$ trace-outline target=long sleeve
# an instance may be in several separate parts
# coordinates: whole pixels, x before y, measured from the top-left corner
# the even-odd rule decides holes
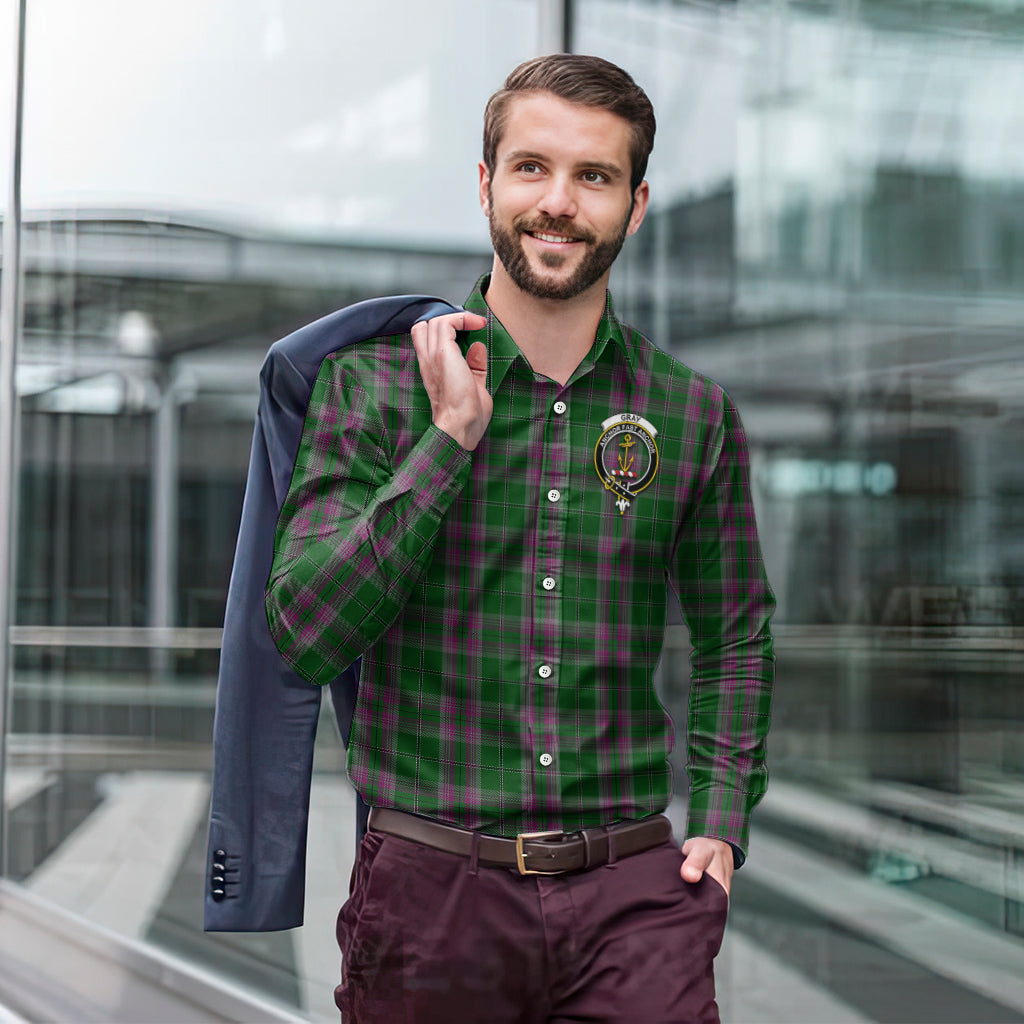
[[[267,621],[280,653],[305,679],[318,684],[329,683],[378,639],[397,617],[431,558],[444,514],[469,477],[471,455],[431,423],[397,466],[381,415],[352,373],[330,357],[323,364],[311,397],[293,476],[277,524],[274,558],[266,594]]]
[[[750,813],[766,790],[765,740],[769,725],[775,661],[768,620],[776,604],[764,570],[750,492],[749,461],[745,436],[736,409],[723,391],[722,421],[712,435],[718,444],[710,445],[707,481],[690,516],[681,526],[672,575],[691,638],[691,683],[689,704],[687,764],[690,780],[689,834],[720,838],[732,843],[742,861],[747,846]]]

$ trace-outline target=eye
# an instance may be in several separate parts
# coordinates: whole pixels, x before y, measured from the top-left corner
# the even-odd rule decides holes
[[[600,184],[608,181],[607,176],[601,172],[594,170],[584,171],[582,177],[585,182],[593,184]]]
[[[530,161],[526,161],[517,166],[517,170],[526,174],[533,174],[541,172],[538,164]]]

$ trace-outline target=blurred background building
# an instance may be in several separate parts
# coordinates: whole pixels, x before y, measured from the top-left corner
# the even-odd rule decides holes
[[[618,313],[736,397],[750,434],[762,544],[779,600],[777,701],[769,750],[773,784],[756,818],[749,862],[737,877],[718,981],[724,1019],[735,1022],[1024,1021],[1024,0],[376,0],[146,0],[0,0],[0,186],[5,276],[19,275],[8,346],[16,342],[15,468],[0,485],[14,515],[3,774],[5,881],[0,882],[0,1001],[27,1020],[336,1020],[334,918],[345,897],[353,851],[353,805],[340,745],[327,719],[319,734],[311,816],[306,923],[298,932],[204,936],[201,919],[213,706],[222,614],[244,484],[260,361],[273,340],[330,310],[373,295],[423,291],[461,302],[490,261],[486,223],[475,202],[483,104],[519,60],[561,48],[604,55],[628,68],[653,98],[659,121],[648,223],[627,245],[612,278]],[[683,627],[673,624],[660,676],[666,707],[684,724],[688,647]],[[20,190],[14,176],[16,96],[24,99]],[[18,16],[24,7],[24,84],[15,75]],[[679,749],[676,790],[687,788]]]

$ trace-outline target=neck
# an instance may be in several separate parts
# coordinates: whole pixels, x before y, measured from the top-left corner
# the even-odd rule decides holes
[[[570,299],[543,299],[526,293],[515,284],[495,255],[492,273],[486,296],[487,305],[509,333],[535,372],[548,377],[564,385],[594,343],[597,328],[604,310],[608,274],[582,293]]]

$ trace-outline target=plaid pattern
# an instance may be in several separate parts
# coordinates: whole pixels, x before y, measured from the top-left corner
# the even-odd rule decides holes
[[[465,306],[488,317],[486,328],[460,336],[464,350],[477,339],[487,344],[494,416],[476,452],[468,453],[435,427],[408,335],[358,342],[325,360],[313,391],[291,485],[280,516],[267,602],[270,627],[283,656],[309,681],[324,684],[362,654],[364,660],[348,755],[349,776],[368,804],[402,809],[499,836],[547,829],[567,831],[660,812],[671,799],[674,726],[651,685],[663,644],[669,585],[679,596],[694,647],[688,735],[691,800],[689,834],[717,836],[745,849],[750,811],[766,789],[765,749],[774,661],[768,623],[774,601],[763,569],[750,497],[745,439],[737,413],[722,388],[685,367],[615,318],[609,297],[593,348],[565,387],[534,373],[483,300],[484,277]],[[598,473],[595,452],[605,419],[623,412],[638,414],[655,427],[660,458],[656,476],[622,514]]]

